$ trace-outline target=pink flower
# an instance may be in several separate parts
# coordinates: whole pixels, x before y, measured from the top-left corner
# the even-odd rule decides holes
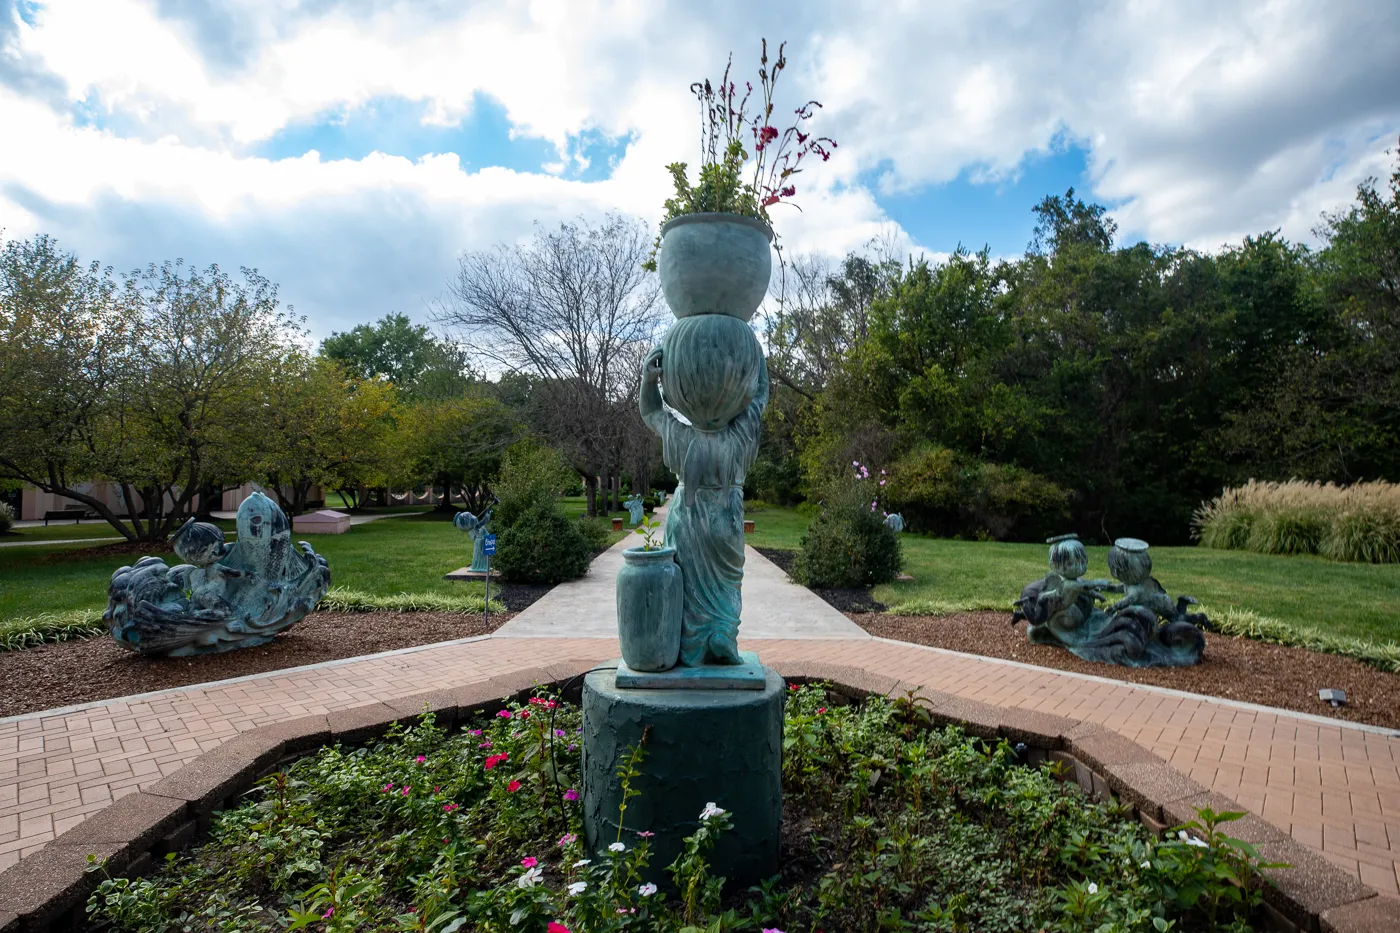
[[[478,748],[488,748],[492,747],[492,742],[488,740],[481,743],[480,742]]]
[[[410,790],[410,785],[406,785],[402,787],[400,794],[405,796],[409,794]]]
[[[522,859],[520,864],[524,867],[529,868],[534,868],[537,864],[537,859],[534,857],[527,857]]]
[[[334,912],[334,907],[330,906],[324,913],[322,917],[323,920],[328,920],[333,916]]]
[[[469,730],[468,734],[474,736],[479,736],[483,733],[481,729],[473,729]]]
[[[394,786],[391,781],[382,788],[381,793],[387,793],[393,790]]]
[[[818,715],[823,714],[827,711],[827,708],[823,707],[817,710]]]
[[[577,801],[579,798],[579,793],[573,788],[569,788],[564,794],[564,799],[568,801]]]
[[[454,811],[459,808],[459,805],[455,803],[448,803],[443,806],[444,812],[450,813]]]
[[[562,729],[555,729],[553,734],[557,737],[562,738],[568,734]]]
[[[562,847],[571,844],[577,840],[577,834],[569,833],[561,837],[558,843],[558,845]]]
[[[415,758],[415,763],[421,764],[425,762],[426,760],[425,756],[420,755]]]
[[[654,832],[648,831],[641,831],[636,834],[642,838],[650,838],[654,836]]]
[[[507,710],[502,709],[496,714],[498,718],[508,719],[512,718],[512,714]]]
[[[530,715],[529,711],[528,710],[522,711],[518,714],[519,718],[524,719],[528,719]]]
[[[484,766],[488,771],[493,768],[498,764],[504,761],[507,761],[509,757],[506,753],[490,756],[485,759]]]
[[[434,786],[433,791],[434,795],[435,794],[439,793],[440,789],[440,787],[438,786]]]
[[[514,793],[522,787],[520,780],[512,780],[507,786],[508,792]]]
[[[551,921],[547,927],[547,933],[571,933],[571,931],[564,925],[555,921]]]

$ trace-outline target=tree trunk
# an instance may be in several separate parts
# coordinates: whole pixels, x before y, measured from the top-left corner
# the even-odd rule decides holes
[[[590,474],[584,476],[584,480],[586,500],[586,515],[589,517],[596,517],[598,513],[597,502],[598,485],[596,476]]]

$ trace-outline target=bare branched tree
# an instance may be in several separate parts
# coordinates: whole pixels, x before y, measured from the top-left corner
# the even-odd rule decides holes
[[[530,243],[464,254],[449,288],[449,298],[434,308],[434,319],[477,355],[502,372],[529,375],[529,410],[533,423],[571,462],[589,487],[591,513],[597,477],[615,477],[623,464],[622,432],[636,379],[637,347],[648,347],[658,334],[662,309],[657,281],[641,268],[651,245],[647,224],[610,213],[601,225],[562,223],[555,232],[538,227]]]

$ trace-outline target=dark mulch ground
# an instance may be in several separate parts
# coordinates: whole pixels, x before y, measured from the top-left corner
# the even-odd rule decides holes
[[[1383,672],[1353,659],[1208,633],[1202,663],[1188,668],[1131,668],[1087,662],[1062,649],[1027,642],[1024,622],[1011,626],[1009,613],[986,611],[937,616],[895,616],[873,613],[848,613],[849,617],[873,635],[980,655],[1015,660],[1044,667],[1089,674],[1400,729],[1400,675]],[[1345,690],[1349,705],[1336,709],[1317,699],[1317,691],[1328,686]]]
[[[264,646],[193,658],[164,659],[146,658],[122,648],[105,636],[0,652],[0,717],[277,670],[291,667],[486,634],[513,618],[513,612],[490,615],[489,626],[480,615],[425,612],[395,613],[351,613],[315,612]],[[506,587],[507,604],[533,602],[547,587]]]
[[[973,654],[1014,660],[1038,666],[1163,687],[1400,729],[1400,675],[1383,672],[1353,659],[1206,632],[1206,651],[1202,662],[1194,667],[1139,669],[1087,662],[1057,647],[1031,644],[1026,639],[1024,622],[1012,627],[1009,613],[989,611],[936,616],[895,616],[884,614],[885,606],[873,599],[868,588],[812,590],[873,635]],[[1317,690],[1330,687],[1345,690],[1349,705],[1336,709],[1317,699]],[[763,548],[758,551],[789,573],[796,552]]]

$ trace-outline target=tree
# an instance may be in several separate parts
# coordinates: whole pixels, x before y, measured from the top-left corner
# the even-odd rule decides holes
[[[258,473],[277,495],[281,507],[292,515],[305,511],[310,487],[319,484],[347,492],[385,483],[394,467],[397,402],[393,385],[377,378],[359,379],[348,376],[335,361],[294,352],[277,361],[266,375],[259,394],[262,417],[258,419],[256,437],[259,446]]]
[[[255,450],[249,442],[259,413],[253,408],[261,373],[302,336],[295,317],[278,306],[276,286],[248,268],[237,282],[214,265],[201,272],[172,262],[134,272],[121,287],[95,266],[84,270],[45,236],[32,241],[6,244],[0,269],[3,317],[0,321],[0,390],[5,410],[15,416],[9,438],[0,450],[0,473],[89,505],[128,539],[163,540],[186,515],[199,491],[237,483],[253,475]],[[94,479],[115,482],[126,505],[124,517],[80,483]]]
[[[412,398],[446,398],[460,395],[475,378],[463,349],[433,338],[426,326],[413,324],[404,314],[391,314],[372,325],[362,324],[344,333],[336,332],[322,342],[320,354],[339,363],[350,373],[364,379],[383,377],[394,384],[404,396]]]
[[[445,491],[439,508],[446,511],[454,510],[453,499],[460,497],[465,508],[477,514],[491,502],[491,480],[500,472],[502,455],[523,433],[521,424],[513,411],[497,399],[479,391],[458,398],[409,404],[403,408],[400,435],[404,450],[404,475],[413,482],[440,487]]]
[[[537,228],[531,243],[464,254],[449,289],[450,299],[438,307],[434,319],[451,330],[481,358],[508,373],[529,375],[527,419],[567,458],[588,486],[590,515],[596,512],[597,477],[616,475],[622,464],[619,424],[625,422],[635,376],[636,348],[649,346],[657,334],[660,312],[658,285],[641,269],[651,244],[647,224],[610,214],[601,225],[561,224],[556,232]]]

